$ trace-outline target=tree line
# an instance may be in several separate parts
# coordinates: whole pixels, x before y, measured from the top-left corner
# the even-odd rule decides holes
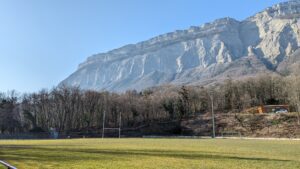
[[[111,127],[118,127],[120,113],[122,117],[122,127],[125,128],[135,127],[152,122],[179,121],[185,118],[191,118],[195,115],[204,114],[211,111],[211,102],[214,101],[214,108],[216,113],[228,113],[233,112],[238,113],[242,112],[246,109],[256,106],[270,104],[286,104],[290,105],[291,111],[300,112],[300,78],[296,76],[284,77],[278,76],[264,75],[254,78],[250,78],[239,81],[228,79],[221,83],[205,86],[165,86],[157,87],[138,92],[134,90],[123,93],[116,93],[104,91],[92,91],[82,90],[77,87],[70,87],[62,86],[51,89],[28,94],[19,94],[14,91],[6,93],[0,93],[0,133],[33,132],[46,132],[55,127],[60,132],[84,131],[97,130],[102,129],[103,114],[106,113],[105,122],[106,126]]]

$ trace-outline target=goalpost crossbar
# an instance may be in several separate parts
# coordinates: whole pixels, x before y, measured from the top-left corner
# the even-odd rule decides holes
[[[120,128],[104,128],[104,130],[120,130]]]

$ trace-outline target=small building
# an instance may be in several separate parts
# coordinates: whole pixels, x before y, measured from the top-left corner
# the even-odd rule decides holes
[[[259,114],[268,113],[276,113],[285,112],[289,112],[289,105],[265,105],[261,106],[258,106],[258,110],[257,108]]]

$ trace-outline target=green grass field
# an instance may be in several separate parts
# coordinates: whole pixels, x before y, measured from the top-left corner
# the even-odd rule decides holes
[[[58,168],[65,169],[69,168],[78,169],[82,168],[85,169],[103,168],[112,169],[133,168],[140,169],[144,168],[153,169],[161,168],[168,169],[178,169],[191,168],[195,169],[202,168],[222,168],[227,169],[242,168],[264,168],[268,169],[275,168],[280,168],[284,169],[293,168],[300,168],[300,141],[281,141],[259,140],[203,139],[103,139],[73,139],[69,140],[4,140],[0,141],[0,159],[4,160],[21,169],[35,169]]]

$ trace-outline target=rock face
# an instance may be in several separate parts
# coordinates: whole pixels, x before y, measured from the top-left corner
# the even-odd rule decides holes
[[[188,84],[207,84],[224,79],[229,77],[234,78],[253,76],[263,73],[283,74],[283,72],[292,72],[295,68],[289,68],[291,60],[299,58],[295,51],[299,48],[300,38],[300,1],[296,0],[278,4],[242,21],[238,21],[231,18],[225,18],[216,20],[198,27],[192,27],[186,30],[181,30],[161,35],[146,41],[135,44],[128,45],[105,53],[102,53],[89,57],[84,63],[80,64],[78,70],[62,82],[61,85],[79,86],[84,89],[118,91],[118,92],[132,89],[141,90],[149,87],[167,84],[173,84],[177,85]]]

